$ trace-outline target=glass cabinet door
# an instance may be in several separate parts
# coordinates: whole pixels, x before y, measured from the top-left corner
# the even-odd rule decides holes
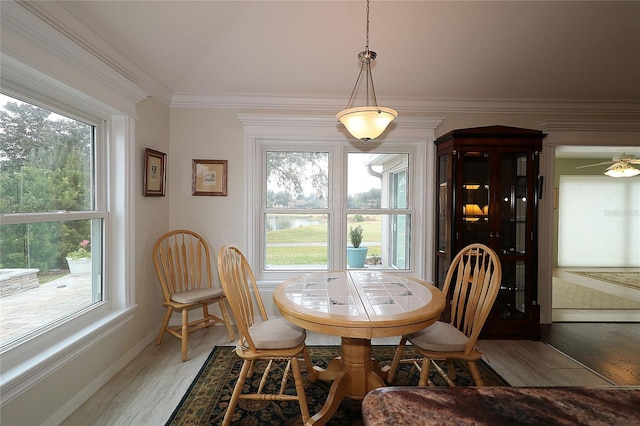
[[[452,219],[449,202],[450,200],[449,192],[451,188],[449,182],[451,170],[451,153],[447,152],[438,156],[437,175],[437,207],[436,264],[435,283],[439,288],[443,287],[446,274],[449,266],[451,246],[450,236]]]
[[[527,189],[527,153],[502,154],[500,168],[501,166],[500,224],[499,239],[500,243],[499,250],[501,254],[526,254],[527,239],[526,232],[528,198]]]
[[[438,213],[437,220],[438,222],[437,227],[438,231],[437,240],[437,248],[438,252],[443,253],[449,249],[450,213],[447,208],[449,199],[448,196],[449,187],[448,176],[447,177],[449,154],[438,156],[438,172],[437,183],[438,187],[437,202],[437,209]]]
[[[527,217],[529,198],[528,200],[527,164],[529,153],[502,153],[500,159],[501,179],[500,183],[501,189],[499,201],[500,207],[500,223],[497,237],[498,245],[497,249],[502,259],[503,278],[500,294],[496,303],[500,313],[500,317],[504,319],[520,319],[525,317],[526,313],[525,293],[526,285],[526,255],[528,250]]]
[[[474,243],[489,244],[490,231],[489,224],[490,182],[490,158],[488,153],[465,152],[462,160],[464,163],[461,196],[462,225],[461,226],[461,247]]]

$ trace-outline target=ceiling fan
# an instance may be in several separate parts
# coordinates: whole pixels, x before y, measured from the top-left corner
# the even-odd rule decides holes
[[[611,165],[606,170],[604,174],[613,177],[631,177],[640,174],[640,170],[632,166],[632,164],[640,164],[640,159],[638,159],[633,155],[626,155],[624,154],[620,157],[614,157],[611,161],[607,161],[583,166],[579,166],[575,168],[578,169],[606,165]]]

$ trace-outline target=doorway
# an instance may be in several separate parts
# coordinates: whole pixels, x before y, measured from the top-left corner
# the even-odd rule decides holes
[[[610,160],[629,151],[637,151],[638,147],[598,147],[556,146],[554,190],[554,251],[552,281],[552,322],[619,322],[640,321],[640,255],[636,243],[640,238],[640,178],[612,178],[603,175]]]

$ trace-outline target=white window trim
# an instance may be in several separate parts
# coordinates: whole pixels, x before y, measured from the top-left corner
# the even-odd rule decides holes
[[[347,223],[344,216],[357,214],[364,215],[389,215],[389,219],[394,215],[408,215],[411,219],[411,232],[422,236],[422,231],[427,225],[421,222],[422,218],[418,214],[418,206],[423,204],[424,195],[416,181],[424,174],[424,169],[418,170],[422,165],[420,143],[413,143],[393,142],[369,151],[373,154],[380,152],[385,154],[389,153],[408,154],[408,162],[403,162],[384,172],[388,175],[394,170],[407,169],[408,193],[409,205],[405,208],[386,207],[377,209],[344,209],[343,221],[341,229],[346,229]],[[414,276],[420,271],[416,269],[416,264],[419,268],[423,263],[415,260],[414,250],[416,250],[419,239],[414,242],[413,234],[410,240],[410,256],[412,260],[409,269],[396,269],[389,267],[382,269],[389,272]],[[389,202],[389,182],[382,182],[382,199],[384,205],[385,196]],[[343,158],[349,153],[362,152],[352,147],[346,147]],[[389,244],[387,253],[379,253],[389,261],[389,253],[391,248]],[[346,258],[346,253],[342,252],[341,259]],[[340,269],[347,268],[343,261]],[[383,228],[383,237],[388,230]],[[347,192],[345,183],[345,189],[343,194]],[[346,243],[343,250],[346,251]]]
[[[251,187],[257,189],[256,197],[260,203],[253,219],[254,235],[257,240],[254,243],[254,272],[257,280],[265,280],[267,276],[279,278],[293,275],[295,273],[279,270],[264,272],[262,267],[266,262],[262,248],[263,231],[265,227],[264,217],[275,210],[279,210],[277,214],[281,213],[284,209],[275,209],[265,208],[266,203],[264,199],[266,192],[266,182],[261,176],[256,174],[256,183]],[[310,146],[304,146],[298,141],[286,141],[266,139],[256,139],[256,162],[254,168],[261,171],[265,170],[266,151],[308,151]],[[303,209],[286,209],[286,214],[325,214],[334,220],[338,217],[336,213],[340,211],[341,200],[334,194],[328,193],[328,204],[326,208]],[[328,152],[328,163],[335,168],[337,164],[341,164],[341,153],[334,142],[315,141],[312,150],[319,152]],[[329,173],[329,188],[333,188],[336,183],[333,178],[334,174]],[[337,236],[329,234],[329,242]],[[300,270],[301,273],[308,270]]]
[[[145,97],[143,91],[135,89],[129,82],[103,67],[104,74],[97,69],[102,66],[78,50],[78,46],[68,40],[61,39],[60,34],[40,22],[34,22],[34,17],[14,2],[3,4],[2,18],[3,30],[1,70],[0,74],[3,91],[14,95],[18,94],[93,121],[102,122],[103,152],[96,166],[96,173],[104,178],[98,193],[106,194],[103,203],[108,214],[105,220],[105,262],[103,266],[105,287],[104,301],[86,309],[50,328],[34,334],[19,344],[4,350],[2,354],[2,369],[0,373],[0,389],[1,403],[5,404],[48,375],[53,373],[121,327],[132,317],[135,306],[133,282],[135,260],[133,223],[135,184],[134,149],[135,103]],[[46,49],[46,41],[56,39],[58,47],[67,46],[65,53],[71,60],[62,63]],[[71,87],[61,80],[64,75],[76,84],[80,80],[92,89],[92,96]],[[109,100],[104,103],[97,98]]]
[[[415,173],[413,185],[417,188],[427,188],[416,192],[413,208],[415,212],[414,220],[420,224],[417,230],[412,226],[412,239],[411,243],[413,261],[410,270],[404,272],[413,276],[428,280],[433,279],[433,220],[434,199],[432,190],[435,180],[435,144],[435,129],[442,122],[442,118],[397,118],[394,128],[387,131],[385,135],[371,142],[367,146],[349,136],[332,115],[308,115],[238,114],[237,117],[244,127],[245,153],[245,181],[247,185],[245,204],[246,241],[244,242],[245,252],[249,262],[256,265],[260,257],[259,235],[261,231],[259,214],[262,200],[262,178],[254,165],[261,161],[261,141],[276,141],[281,144],[288,143],[292,146],[300,141],[343,142],[343,150],[354,149],[361,152],[376,150],[392,150],[396,147],[414,145],[415,151],[413,168]],[[260,287],[269,291],[279,284],[283,277],[264,278],[260,270],[255,270]],[[342,151],[337,166],[342,170]],[[346,179],[342,179],[342,184],[346,186]],[[333,234],[329,238],[337,238]],[[338,226],[333,229],[343,229]]]
[[[134,233],[128,230],[129,222],[123,217],[131,217],[129,194],[134,193],[126,176],[132,176],[132,144],[125,142],[133,137],[133,120],[122,117],[114,117],[104,123],[110,125],[110,130],[103,131],[107,137],[106,148],[98,158],[102,160],[102,165],[98,167],[103,173],[102,190],[97,194],[109,194],[106,203],[107,215],[104,219],[105,239],[105,262],[103,266],[103,282],[104,288],[103,301],[85,308],[32,333],[3,348],[2,356],[2,370],[0,374],[0,390],[3,405],[39,381],[42,377],[52,373],[123,325],[132,315],[135,309],[132,270],[129,266],[135,263],[128,254],[132,245],[131,237]],[[116,164],[111,167],[109,173],[104,173],[108,157]],[[78,215],[90,217],[93,213]]]

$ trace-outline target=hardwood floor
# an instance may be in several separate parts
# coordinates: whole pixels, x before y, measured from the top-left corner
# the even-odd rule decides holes
[[[640,323],[555,323],[541,327],[543,340],[557,349],[620,386],[640,386]]]
[[[161,425],[165,423],[197,374],[214,345],[230,345],[224,326],[215,326],[190,335],[189,358],[185,363],[180,361],[180,342],[174,338],[166,337],[161,346],[151,344],[142,351],[140,355],[104,386],[63,422],[63,426],[82,425],[106,426],[129,425]],[[483,350],[485,361],[513,386],[611,386],[612,383],[541,341],[482,340],[477,345]],[[310,332],[307,339],[308,345],[339,344],[339,338]],[[373,344],[397,344],[398,338],[374,339]]]

